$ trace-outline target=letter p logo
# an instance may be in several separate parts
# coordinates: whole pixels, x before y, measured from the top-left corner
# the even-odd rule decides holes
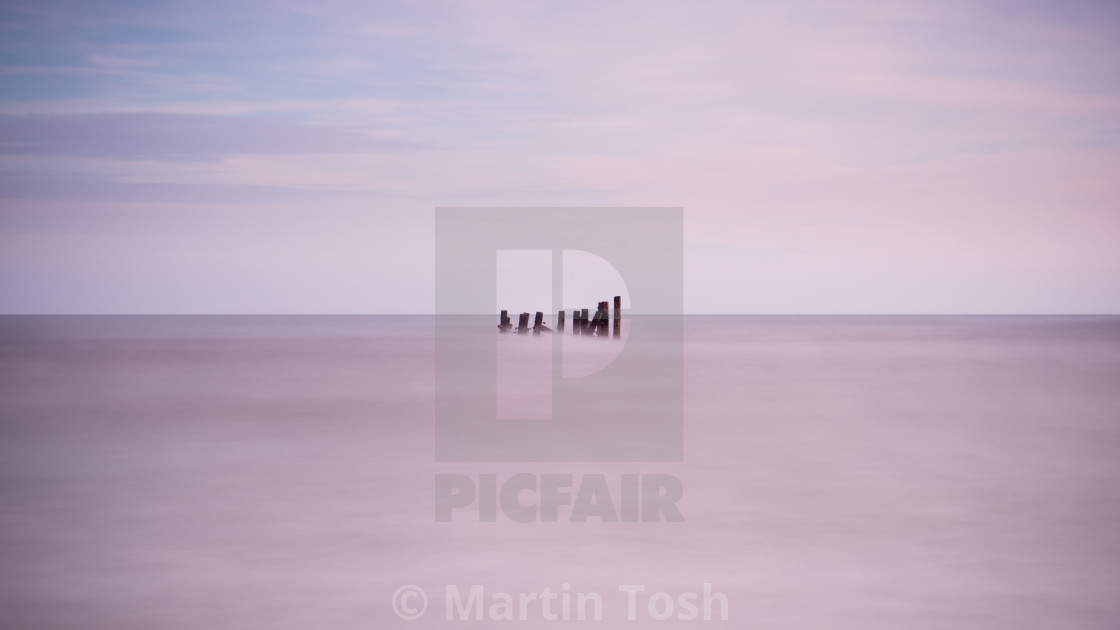
[[[435,440],[436,461],[681,461],[683,454],[683,213],[679,208],[437,208],[435,220],[436,325]],[[564,369],[620,340],[571,337],[574,322],[567,320],[566,337],[558,330],[551,336],[501,339],[516,353],[519,346],[531,353],[544,349],[546,358],[540,377],[546,386],[536,408],[545,405],[544,412],[520,419],[508,404],[499,410],[499,375],[497,287],[500,260],[518,260],[501,253],[528,251],[553,256],[552,274],[542,274],[534,301],[548,301],[544,304],[509,304],[515,322],[520,311],[542,310],[555,329],[556,309],[567,306],[579,287],[572,288],[560,278],[562,251],[586,252],[602,259],[622,277],[629,300],[624,343],[601,369],[587,376]],[[594,314],[596,303],[586,304]]]

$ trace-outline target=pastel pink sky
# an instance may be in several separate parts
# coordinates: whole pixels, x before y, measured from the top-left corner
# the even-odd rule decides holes
[[[1120,7],[1104,2],[665,2],[181,3],[96,2],[16,3],[5,7],[0,27],[0,313],[419,313],[433,310],[433,209],[437,206],[679,206],[685,209],[686,311],[696,313],[1120,313]]]

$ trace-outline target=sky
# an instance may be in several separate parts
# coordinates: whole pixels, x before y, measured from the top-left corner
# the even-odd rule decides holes
[[[741,1],[317,2],[5,2],[0,13],[0,313],[425,313],[433,310],[433,215],[437,206],[671,206],[685,208],[685,309],[691,313],[806,314],[1119,313],[1120,305],[1120,5],[1112,2],[954,1],[747,2]]]

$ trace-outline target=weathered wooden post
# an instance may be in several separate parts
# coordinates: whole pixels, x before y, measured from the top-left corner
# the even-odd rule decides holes
[[[592,331],[589,330],[589,314],[588,309],[581,309],[581,334],[588,334]]]
[[[500,323],[498,327],[501,333],[505,333],[509,331],[510,328],[512,328],[508,314],[508,310],[502,310],[500,317]]]
[[[535,317],[533,328],[533,335],[540,335],[543,324],[543,312],[536,312]]]
[[[578,309],[573,309],[572,320],[572,325],[573,335],[577,335],[581,334],[580,325],[580,313]]]
[[[615,296],[614,301],[613,338],[620,338],[621,320],[621,296]]]
[[[596,334],[604,338],[609,338],[609,317],[608,306],[609,302],[605,301],[603,302],[599,302],[596,315],[597,321]]]
[[[557,330],[560,334],[564,332],[565,322],[565,314],[564,310],[559,310],[557,320]]]
[[[519,315],[519,325],[517,331],[518,334],[527,334],[529,331],[529,318],[530,314],[526,312]]]

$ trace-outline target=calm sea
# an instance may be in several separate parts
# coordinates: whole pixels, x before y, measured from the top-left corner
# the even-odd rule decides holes
[[[0,317],[0,627],[18,629],[325,629],[545,627],[722,627],[768,629],[1113,629],[1120,627],[1120,317],[686,317],[684,325],[684,462],[613,464],[434,463],[433,319],[429,317]],[[520,472],[585,475],[668,474],[683,481],[682,523],[479,522],[469,509],[443,524],[432,516],[435,474],[496,475],[499,480]],[[537,598],[525,621],[500,622],[489,619],[494,593],[541,593],[546,587],[554,593],[597,593],[603,601],[602,622],[546,622]],[[703,594],[704,585],[727,598],[728,622],[678,620],[686,593]],[[488,617],[481,621],[446,620],[446,588],[481,586]],[[404,584],[421,587],[429,599],[428,613],[413,622],[399,619],[392,597]],[[667,593],[675,610],[669,621],[652,622],[646,601],[655,593]],[[627,599],[619,585],[643,585],[636,622],[627,621]],[[479,339],[498,335],[488,319]],[[539,339],[510,337],[527,348]]]

